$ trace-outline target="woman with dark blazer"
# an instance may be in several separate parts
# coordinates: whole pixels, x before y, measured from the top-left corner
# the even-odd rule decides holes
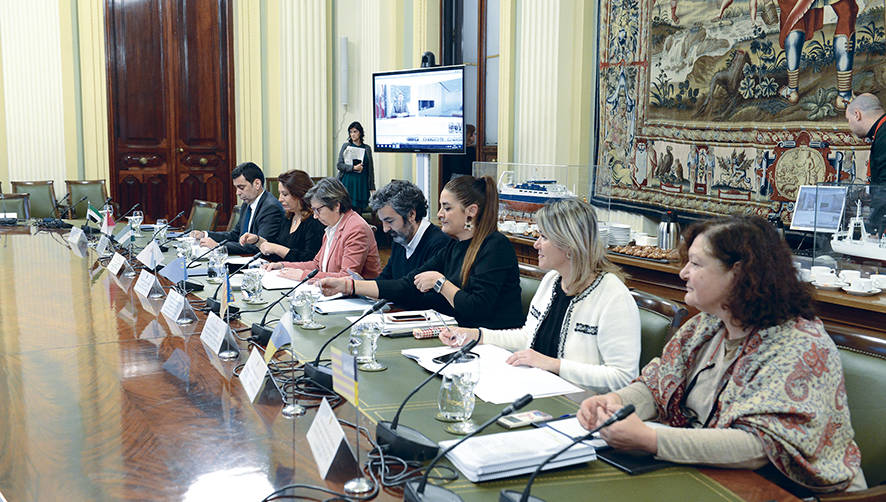
[[[305,199],[305,194],[314,186],[310,177],[306,172],[299,170],[291,170],[280,175],[278,179],[279,200],[288,218],[286,224],[281,225],[280,233],[275,240],[278,244],[254,234],[247,234],[243,237],[248,243],[257,246],[267,260],[274,262],[281,261],[307,261],[312,259],[320,248],[324,232],[324,225],[317,220],[312,218],[312,212],[309,205]]]

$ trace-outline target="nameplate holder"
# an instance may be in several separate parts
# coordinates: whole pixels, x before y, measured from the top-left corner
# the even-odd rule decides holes
[[[102,234],[96,246],[96,251],[99,257],[105,257],[110,255],[110,245],[111,245],[110,241],[106,235]]]
[[[311,449],[321,479],[344,480],[351,479],[358,468],[355,456],[346,439],[344,432],[327,400],[323,398],[313,421],[306,435],[307,440]]]
[[[268,368],[262,356],[261,352],[257,349],[253,348],[239,376],[240,381],[244,388],[251,403],[254,403],[256,398],[260,393],[262,389],[265,385]]]
[[[197,317],[189,303],[181,294],[171,288],[161,309],[161,313],[168,319],[180,325],[191,324],[197,322]]]
[[[133,289],[137,294],[147,298],[162,298],[165,294],[163,289],[156,277],[156,276],[143,269],[140,273]]]
[[[141,296],[142,295],[135,295],[144,310],[156,317],[160,315],[163,302],[158,299],[153,299]]]
[[[236,346],[230,326],[215,313],[211,312],[208,315],[200,336],[201,341],[209,347],[215,354],[219,354],[225,345],[227,339],[229,347]]]
[[[135,257],[148,268],[152,270],[156,270],[158,266],[162,264],[163,260],[163,254],[156,240],[153,240]]]
[[[114,254],[107,266],[108,271],[113,275],[118,275],[126,262],[126,258],[119,253],[114,253]]]
[[[80,228],[75,226],[71,228],[71,230],[67,237],[67,241],[73,246],[79,246],[83,242],[87,241],[86,237],[84,233]]]
[[[159,322],[154,318],[146,327],[139,336],[139,339],[147,341],[159,347],[166,335],[166,334]]]

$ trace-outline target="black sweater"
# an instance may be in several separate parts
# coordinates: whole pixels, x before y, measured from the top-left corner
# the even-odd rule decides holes
[[[461,279],[462,262],[471,240],[460,241],[452,240],[439,252],[423,265],[397,280],[377,280],[379,296],[413,308],[432,308],[442,313],[454,316],[462,327],[485,327],[495,329],[516,328],[522,326],[525,319],[522,313],[518,266],[513,246],[503,234],[495,232],[487,237],[481,247],[471,270],[466,286],[462,288]],[[446,278],[460,289],[454,297],[454,309],[442,295],[432,291],[422,294],[417,291],[414,285],[414,276],[422,272],[431,270],[443,273]]]
[[[287,255],[282,258],[275,254],[267,255],[267,259],[274,262],[279,261],[298,262],[311,261],[317,254],[321,246],[325,229],[324,225],[311,216],[302,221],[294,232],[290,233],[292,217],[286,220],[282,226],[276,240],[271,240],[290,249]]]
[[[386,265],[377,279],[381,280],[396,279],[402,277],[413,270],[425,264],[435,254],[446,246],[451,239],[436,226],[432,224],[427,228],[412,255],[407,259],[405,246],[396,243],[392,244],[391,255]]]

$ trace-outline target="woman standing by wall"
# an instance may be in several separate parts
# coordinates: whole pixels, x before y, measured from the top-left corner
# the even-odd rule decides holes
[[[364,130],[360,122],[354,121],[348,127],[349,139],[341,146],[337,162],[338,176],[352,198],[354,211],[361,214],[368,204],[370,193],[375,191],[374,173],[371,147],[364,142]]]

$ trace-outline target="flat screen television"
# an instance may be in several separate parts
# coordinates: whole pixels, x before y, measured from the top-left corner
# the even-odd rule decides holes
[[[375,151],[381,152],[464,153],[465,147],[464,118],[464,66],[448,66],[375,73],[373,77]]]
[[[834,233],[839,230],[847,193],[847,186],[822,186],[804,185],[799,187],[790,228],[794,230],[828,233]]]

